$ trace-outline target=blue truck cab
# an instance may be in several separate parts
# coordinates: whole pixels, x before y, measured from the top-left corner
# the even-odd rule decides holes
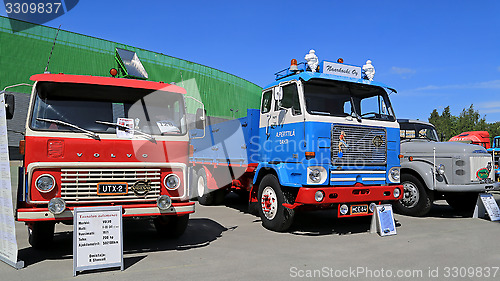
[[[214,135],[226,133],[234,138],[239,123],[242,132],[240,140],[234,139],[221,146],[221,142],[212,142],[212,146],[219,145],[221,149],[215,150],[202,141],[193,142],[194,148],[193,163],[198,177],[196,182],[200,203],[207,203],[203,197],[210,196],[208,191],[218,189],[215,193],[221,199],[221,187],[248,191],[250,204],[256,203],[264,227],[276,231],[284,231],[289,228],[297,211],[314,209],[336,208],[338,217],[366,216],[371,215],[376,204],[386,201],[394,201],[401,198],[403,189],[400,183],[400,136],[399,127],[388,95],[395,90],[365,77],[361,67],[326,61],[321,62],[318,67],[313,69],[306,63],[297,64],[293,59],[291,67],[276,73],[275,81],[263,89],[260,110],[248,110],[248,116],[210,126],[208,131],[212,141],[218,138]],[[223,184],[217,184],[220,172],[216,171],[221,166],[226,167],[226,179]],[[238,161],[234,156],[240,145],[247,155]],[[218,151],[220,162],[214,156]]]
[[[496,181],[500,181],[500,167],[499,169],[500,161],[500,136],[497,136],[493,138],[493,143],[491,148],[487,150],[489,151],[488,152],[492,154],[494,162],[494,167],[495,179]]]

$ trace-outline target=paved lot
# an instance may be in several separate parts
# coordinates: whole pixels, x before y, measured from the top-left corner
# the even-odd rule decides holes
[[[500,274],[494,267],[500,266],[500,244],[498,240],[500,233],[500,224],[480,219],[473,219],[458,215],[444,202],[439,201],[427,218],[415,218],[396,215],[399,225],[396,236],[384,237],[369,233],[370,220],[365,218],[336,220],[332,211],[309,212],[299,215],[291,231],[287,233],[274,233],[263,228],[259,218],[245,212],[246,204],[237,195],[231,194],[226,198],[226,206],[214,206],[208,207],[197,205],[196,213],[192,216],[185,234],[177,240],[165,240],[158,236],[151,225],[142,221],[126,222],[124,228],[124,255],[125,271],[118,270],[80,273],[76,278],[72,278],[72,227],[59,224],[56,228],[55,244],[50,251],[36,251],[27,244],[27,228],[21,223],[15,223],[19,248],[19,256],[25,263],[25,268],[16,270],[0,262],[0,280],[89,280],[114,278],[118,280],[287,280],[310,275],[327,279],[362,280],[383,279],[388,276],[394,278],[408,276],[410,280],[499,280]],[[494,195],[499,202],[500,195]],[[485,279],[488,271],[490,277]]]

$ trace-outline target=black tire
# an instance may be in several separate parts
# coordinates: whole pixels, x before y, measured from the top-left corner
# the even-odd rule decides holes
[[[260,183],[258,193],[259,209],[259,214],[262,220],[262,225],[269,230],[280,232],[286,231],[292,225],[295,213],[294,210],[286,208],[281,204],[288,203],[288,201],[284,194],[277,178],[273,175],[270,174],[265,176]]]
[[[53,240],[55,227],[55,222],[34,222],[32,227],[28,229],[29,235],[28,239],[31,246],[36,249],[47,249],[51,244]]]
[[[458,211],[468,212],[472,213],[474,210],[477,201],[478,195],[478,193],[472,192],[468,192],[464,193],[449,193],[445,194],[445,199],[450,206],[454,209]]]
[[[166,216],[160,216],[154,219],[153,220],[157,233],[163,237],[172,238],[177,238],[181,236],[185,231],[187,227],[189,219],[189,214],[181,216],[170,215]]]
[[[226,193],[227,195],[226,189],[220,189],[210,192],[212,193],[214,198],[213,203],[213,205],[219,205],[223,203],[225,199]]]
[[[196,174],[197,175],[197,179],[195,182],[195,191],[198,197],[198,202],[202,205],[213,205],[214,203],[214,192],[209,192],[208,186],[207,183],[207,176],[204,168],[200,168]]]
[[[410,174],[401,174],[401,184],[404,186],[403,197],[401,200],[394,202],[394,209],[399,213],[404,215],[413,216],[423,216],[429,213],[432,205],[432,195],[430,191],[426,188],[418,178]]]

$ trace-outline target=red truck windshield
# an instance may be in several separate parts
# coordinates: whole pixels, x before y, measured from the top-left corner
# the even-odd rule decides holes
[[[62,121],[95,133],[116,133],[116,127],[105,123],[117,123],[119,118],[133,119],[135,128],[145,133],[153,135],[178,135],[186,133],[185,109],[182,95],[178,93],[124,87],[70,83],[38,82],[36,89],[36,94],[33,111],[30,123],[30,127],[35,130],[66,131],[75,131],[74,127],[63,125]],[[51,122],[47,120],[56,120],[61,122]]]

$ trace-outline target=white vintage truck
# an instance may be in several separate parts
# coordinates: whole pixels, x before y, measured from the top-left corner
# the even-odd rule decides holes
[[[418,120],[398,119],[400,126],[401,152],[401,183],[404,188],[403,198],[394,203],[395,210],[402,214],[414,216],[424,216],[430,211],[433,201],[444,198],[455,210],[470,211],[474,208],[478,193],[500,189],[500,183],[494,182],[493,163],[492,157],[483,146],[452,142],[439,142],[438,135],[435,128],[432,124]]]

